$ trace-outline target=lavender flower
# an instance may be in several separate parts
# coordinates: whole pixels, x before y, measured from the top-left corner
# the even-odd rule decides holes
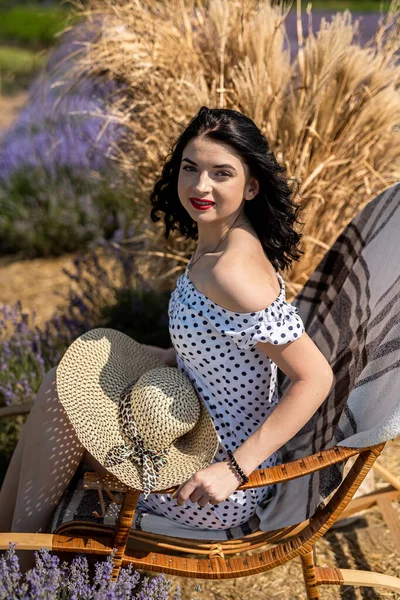
[[[0,559],[0,600],[56,600],[60,599],[77,600],[168,600],[171,581],[166,578],[164,574],[158,575],[149,582],[147,577],[143,582],[142,588],[137,594],[133,593],[140,581],[140,574],[133,570],[131,564],[127,569],[122,568],[116,582],[112,581],[112,561],[113,555],[107,557],[106,561],[95,563],[95,575],[91,584],[87,560],[81,555],[74,558],[71,564],[64,563],[61,565],[58,557],[52,554],[46,549],[42,549],[35,553],[35,566],[23,576],[20,571],[19,561],[15,553],[15,544],[9,544],[9,548]],[[176,586],[173,600],[181,600],[180,589]]]
[[[15,548],[16,544],[9,543],[9,549],[4,556],[0,556],[0,600],[5,600],[9,598],[18,598],[17,593],[20,592],[25,593],[27,588],[26,584],[24,585],[21,584],[21,576],[18,558],[15,554]]]
[[[63,269],[73,284],[66,295],[59,294],[64,300],[66,308],[62,314],[56,314],[40,328],[35,325],[35,312],[30,316],[24,311],[19,301],[13,307],[6,306],[0,307],[0,401],[1,406],[33,401],[45,373],[59,362],[68,346],[80,335],[92,328],[106,326],[121,330],[143,343],[154,343],[166,347],[169,342],[167,307],[170,293],[155,294],[137,270],[134,258],[130,251],[143,247],[141,243],[125,242],[123,231],[120,227],[110,242],[104,242],[102,252],[105,264],[96,250],[75,257],[72,269]],[[127,231],[128,240],[134,237],[134,229],[132,225]]]
[[[30,89],[28,102],[19,115],[17,120],[2,138],[2,148],[0,148],[0,179],[7,180],[16,169],[25,168],[44,168],[54,175],[56,166],[66,165],[86,174],[88,169],[97,170],[103,169],[107,164],[117,141],[123,133],[123,128],[107,118],[106,101],[119,92],[119,86],[112,80],[82,78],[78,81],[72,80],[69,71],[76,61],[78,55],[87,52],[87,42],[92,41],[96,34],[96,29],[89,23],[82,23],[77,25],[62,36],[60,43],[52,53],[42,73],[33,83]]]
[[[107,559],[107,561],[100,563],[96,563],[95,570],[94,583],[96,587],[96,592],[103,592],[108,587],[108,583],[112,576],[112,570],[113,566],[111,561],[113,560]]]
[[[58,316],[47,322],[45,330],[41,330],[34,324],[35,314],[31,316],[23,312],[21,303],[17,302],[13,307],[6,306],[0,307],[4,317],[0,322],[0,406],[7,406],[21,402],[25,403],[33,400],[40,384],[47,370],[58,362],[71,339],[71,331],[62,338],[57,337],[58,325]]]
[[[116,600],[123,600],[126,598],[131,598],[134,589],[136,588],[140,581],[140,574],[136,571],[132,573],[133,568],[131,564],[127,568],[122,570],[118,579],[116,583],[115,590],[115,594]]]
[[[68,588],[68,597],[72,600],[89,600],[91,596],[91,589],[89,577],[89,572],[87,560],[85,556],[77,556],[72,562],[70,568],[70,575],[68,579],[67,590]]]
[[[101,253],[95,250],[76,257],[72,268],[64,271],[71,279],[71,287],[63,298],[65,307],[62,313],[56,314],[39,328],[35,323],[35,313],[29,316],[23,311],[20,301],[13,306],[0,306],[0,407],[27,403],[33,401],[46,372],[59,363],[69,345],[78,337],[89,330],[98,327],[110,327],[123,332],[142,343],[167,347],[169,343],[167,308],[170,292],[155,293],[137,270],[135,260],[130,251],[143,247],[141,243],[126,240],[120,231],[117,238],[120,242],[104,242]],[[16,444],[24,418],[0,421],[0,450],[9,458]],[[130,240],[135,234],[132,226],[128,231]]]
[[[175,590],[174,597],[173,595],[173,600],[179,600],[181,596],[180,595],[180,588],[179,584],[177,584]]]
[[[145,578],[142,589],[137,596],[137,600],[168,600],[169,592],[171,585],[171,581],[167,580],[166,576],[162,574],[156,577],[154,577],[149,583],[148,578]],[[180,600],[180,596],[178,596],[178,600]]]
[[[64,586],[65,574],[65,570],[60,567],[60,559],[56,556],[52,556],[47,549],[43,549],[39,552],[35,552],[35,567],[26,573],[25,578],[28,585],[28,598],[33,598],[36,600],[48,600],[58,598],[58,590]]]

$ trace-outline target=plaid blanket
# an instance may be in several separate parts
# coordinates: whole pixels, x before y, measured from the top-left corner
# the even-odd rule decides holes
[[[364,207],[345,229],[327,253],[293,302],[298,308],[308,333],[329,362],[335,374],[335,384],[330,394],[312,418],[281,450],[281,460],[285,462],[305,457],[336,445],[356,448],[373,445],[395,438],[400,433],[400,250],[400,184],[396,184],[383,192]],[[167,518],[137,510],[133,528],[179,537],[203,539],[235,539],[256,530],[272,530],[301,522],[311,516],[320,504],[339,484],[342,478],[343,465],[335,465],[317,473],[277,485],[274,496],[264,504],[257,507],[257,515],[244,525],[229,530],[205,531],[181,525]],[[74,518],[82,519],[90,494],[93,502],[97,501],[97,492],[82,492],[80,501],[76,493],[73,503],[66,495],[55,513],[51,530],[61,523]],[[116,516],[115,505],[108,503],[104,522],[114,523]],[[287,377],[281,377],[279,384],[280,396],[284,393],[290,382]],[[100,521],[89,514],[89,520]]]

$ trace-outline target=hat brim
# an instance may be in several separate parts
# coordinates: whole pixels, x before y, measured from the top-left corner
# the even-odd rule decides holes
[[[173,376],[180,386],[188,389],[188,393],[195,393],[193,386],[185,375],[173,367],[168,367],[141,344],[121,332],[107,328],[98,328],[85,333],[75,340],[66,351],[56,369],[56,382],[58,397],[69,418],[79,440],[86,449],[104,466],[107,453],[111,448],[124,442],[120,430],[118,418],[118,402],[121,392],[130,384],[134,383],[146,372],[151,369],[160,369],[160,390],[164,378]],[[160,472],[158,478],[157,489],[161,490],[183,483],[199,470],[204,468],[212,462],[219,445],[219,438],[204,402],[196,395],[200,403],[200,416],[194,428],[179,438],[171,445],[167,455],[167,462]],[[106,469],[127,485],[138,490],[143,490],[141,466],[129,459],[118,465]]]

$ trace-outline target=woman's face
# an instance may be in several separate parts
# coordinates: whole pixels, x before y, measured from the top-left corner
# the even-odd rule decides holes
[[[178,180],[178,195],[181,203],[193,219],[199,223],[232,223],[232,215],[238,215],[242,210],[246,200],[251,200],[259,191],[257,180],[249,176],[249,168],[232,147],[222,142],[213,141],[202,137],[195,137],[188,143],[183,151]],[[203,210],[191,202],[191,198],[213,201],[211,207]]]

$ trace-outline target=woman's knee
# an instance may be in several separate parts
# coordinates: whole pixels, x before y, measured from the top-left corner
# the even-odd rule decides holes
[[[56,380],[57,366],[53,366],[49,371],[48,370],[45,376],[47,378],[53,383],[54,381],[54,385],[56,384]]]

